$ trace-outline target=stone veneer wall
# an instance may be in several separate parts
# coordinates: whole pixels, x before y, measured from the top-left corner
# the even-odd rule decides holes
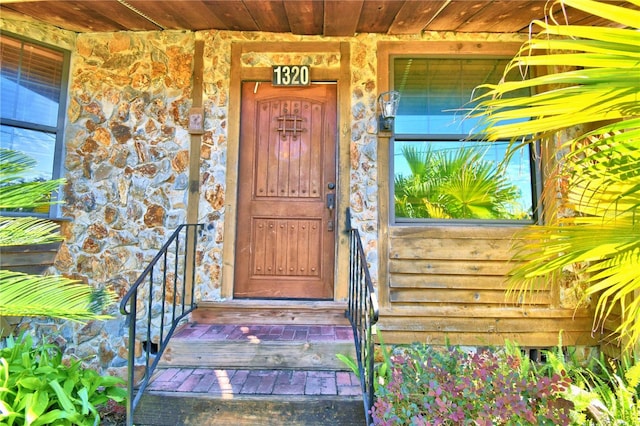
[[[350,200],[354,222],[360,228],[373,276],[377,276],[377,179],[389,179],[377,175],[377,146],[375,113],[377,60],[376,43],[380,40],[424,40],[521,41],[521,35],[431,33],[400,37],[366,34],[343,38],[221,31],[184,32],[180,31],[75,34],[51,27],[2,18],[0,25],[3,30],[66,48],[72,52],[72,61],[67,119],[65,169],[68,183],[64,190],[65,203],[62,214],[71,219],[61,227],[65,239],[56,262],[56,271],[83,281],[95,287],[107,287],[122,297],[176,226],[186,221],[189,153],[189,135],[187,131],[187,113],[191,104],[191,77],[195,39],[204,40],[204,85],[205,131],[201,148],[199,221],[208,226],[197,278],[199,300],[217,300],[220,296],[225,192],[235,190],[226,186],[227,115],[231,43],[235,41],[349,41],[351,48],[351,97]],[[124,321],[113,307],[114,319],[80,325],[43,319],[33,320],[26,324],[38,333],[52,336],[66,351],[111,374],[123,375],[126,367],[126,341]],[[275,63],[305,63],[330,67],[339,65],[339,58],[331,55],[280,54],[243,55],[245,66],[263,66]]]

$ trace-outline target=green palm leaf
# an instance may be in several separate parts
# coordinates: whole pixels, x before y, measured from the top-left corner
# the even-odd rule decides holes
[[[0,216],[0,246],[9,246],[39,244],[44,244],[59,241],[63,239],[56,233],[59,227],[57,224],[49,220],[33,218],[34,217],[6,217]]]
[[[631,347],[640,337],[640,299],[636,296],[640,288],[640,243],[638,238],[640,205],[640,30],[640,11],[591,0],[554,1],[552,9],[556,11],[562,6],[570,6],[617,23],[626,28],[588,27],[537,21],[532,24],[542,28],[539,33],[523,45],[505,72],[520,68],[554,67],[560,71],[541,74],[521,81],[506,80],[496,85],[486,85],[478,89],[477,107],[468,115],[481,118],[481,128],[486,127],[489,140],[512,139],[508,156],[530,143],[540,143],[547,148],[547,140],[557,140],[559,134],[574,134],[554,149],[567,153],[556,176],[548,181],[543,200],[553,209],[560,184],[565,187],[562,207],[569,207],[575,214],[566,216],[548,215],[553,221],[546,225],[527,228],[520,237],[516,259],[523,262],[513,270],[511,290],[520,293],[535,289],[566,274],[573,274],[576,283],[582,282],[588,285],[584,296],[597,298],[594,327],[599,329],[619,306],[622,310],[620,324],[616,331]],[[505,96],[523,88],[533,89],[534,95],[517,97]],[[583,126],[591,126],[594,130],[580,132]]]
[[[103,319],[109,317],[97,313],[103,305],[113,303],[114,299],[110,293],[102,292],[96,293],[88,285],[57,276],[36,276],[12,271],[0,270],[0,315],[15,316],[47,316],[76,321],[85,321],[91,319]]]
[[[113,293],[94,289],[86,284],[75,282],[60,276],[29,275],[15,271],[0,270],[0,316],[46,316],[77,321],[108,318],[99,313],[104,306],[114,302]],[[49,197],[50,192],[58,188],[64,180],[58,180],[43,182],[22,182],[23,176],[35,165],[34,161],[22,153],[0,148],[0,208],[31,208],[51,204]],[[0,217],[0,246],[11,246],[49,243],[62,240],[57,233],[58,225],[49,220],[22,216]]]

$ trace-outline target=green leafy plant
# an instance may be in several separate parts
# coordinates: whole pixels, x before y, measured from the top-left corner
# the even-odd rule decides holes
[[[640,364],[635,364],[622,369],[620,364],[608,363],[602,358],[597,361],[598,369],[584,369],[583,374],[586,378],[587,390],[596,396],[596,400],[600,403],[597,405],[604,408],[592,423],[593,424],[640,425],[640,395],[638,391],[638,386],[640,378]]]
[[[91,425],[98,424],[100,417],[97,407],[106,403],[110,400],[121,402],[126,398],[126,391],[122,386],[125,382],[118,377],[101,376],[93,370],[83,368],[79,360],[71,361],[63,360],[61,352],[56,345],[42,343],[34,347],[32,338],[25,334],[17,340],[10,336],[6,340],[6,347],[0,351],[0,424],[9,426],[16,425],[28,425],[33,426],[53,424],[60,425]]]
[[[518,350],[481,350],[474,353],[466,352],[456,347],[439,350],[425,345],[415,344],[398,351],[390,358],[391,366],[390,375],[382,380],[376,394],[377,398],[371,413],[375,424],[388,426],[395,425],[494,425],[502,424],[519,425],[568,425],[571,403],[562,397],[562,392],[570,386],[570,379],[562,374],[554,374],[550,377],[538,375]]]
[[[569,400],[575,405],[571,414],[572,424],[579,425],[640,425],[640,365],[637,360],[627,357],[620,360],[609,359],[603,354],[586,359],[579,359],[566,348],[559,345],[551,351],[545,351],[546,362],[537,367],[542,372],[548,374],[564,372],[572,379],[572,385],[563,392],[563,397]]]
[[[341,354],[336,354],[336,357],[342,362],[358,377],[360,377],[359,367],[358,369],[357,361],[351,357],[347,355]]]
[[[49,276],[33,275],[7,270],[0,270],[0,313],[7,316],[47,316],[78,321],[109,318],[99,313],[104,307],[114,302],[114,295],[104,290],[95,290],[88,285],[59,276]],[[23,182],[21,177],[36,164],[34,160],[19,152],[0,148],[0,209],[35,208],[51,204],[49,194],[63,183],[62,179],[49,181]],[[58,226],[50,220],[36,217],[0,215],[0,246],[12,246],[51,243],[62,239],[57,232]]]
[[[521,236],[524,243],[517,257],[522,263],[512,272],[513,282],[518,292],[525,292],[545,283],[554,282],[563,275],[582,267],[582,277],[586,285],[585,296],[597,300],[594,329],[600,329],[619,307],[621,311],[616,332],[629,351],[640,340],[640,298],[636,295],[640,287],[640,241],[637,237],[640,197],[640,82],[638,75],[640,43],[640,11],[627,7],[589,0],[557,0],[551,3],[554,12],[571,7],[611,22],[611,27],[584,26],[558,23],[549,12],[549,20],[532,22],[540,31],[524,44],[505,72],[505,79],[498,84],[481,86],[488,91],[474,99],[479,103],[470,116],[481,117],[489,140],[512,139],[509,156],[527,144],[540,144],[544,156],[566,153],[557,171],[547,181],[543,198],[545,225],[530,227]],[[532,77],[521,80],[506,79],[510,69],[537,68]],[[507,97],[522,89],[530,89],[532,96]],[[558,203],[557,193],[563,194],[564,203]]]

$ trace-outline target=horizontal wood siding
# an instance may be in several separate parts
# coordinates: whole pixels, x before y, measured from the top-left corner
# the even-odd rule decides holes
[[[392,305],[396,303],[407,305],[418,303],[438,306],[447,305],[463,305],[504,306],[513,305],[513,300],[506,299],[506,279],[514,264],[511,260],[514,233],[516,228],[504,227],[440,227],[418,228],[412,227],[392,228],[390,235],[389,266],[389,299]],[[555,303],[550,291],[540,291],[529,303],[545,306],[551,306]]]
[[[436,344],[490,345],[501,344],[507,339],[529,347],[557,346],[561,332],[564,344],[595,345],[591,334],[592,317],[590,311],[560,308],[558,293],[551,288],[539,290],[522,305],[516,299],[506,297],[507,277],[515,264],[511,257],[515,235],[519,228],[508,226],[424,226],[389,227],[388,280],[380,285],[380,291],[388,292],[381,298],[387,301],[382,308],[380,325],[385,341],[392,343],[409,343],[417,341]]]
[[[59,242],[55,243],[21,246],[10,246],[0,247],[0,269],[11,270],[31,274],[42,274],[48,267],[52,266],[60,246]]]
[[[622,320],[622,310],[620,302],[616,302],[605,320],[600,324],[598,324],[598,332],[600,332],[601,343],[600,347],[602,352],[609,357],[618,359],[631,354],[629,353],[634,353],[636,357],[640,356],[640,342],[636,342],[635,345],[629,345],[629,339],[620,336],[616,331],[621,324]],[[640,296],[640,291],[636,290],[631,294],[627,296],[626,300],[627,306]]]

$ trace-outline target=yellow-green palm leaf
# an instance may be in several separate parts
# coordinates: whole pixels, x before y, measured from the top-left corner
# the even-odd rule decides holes
[[[0,315],[13,316],[26,316],[31,317],[46,316],[77,321],[85,321],[91,319],[103,319],[109,316],[100,315],[101,307],[114,302],[112,294],[105,292],[96,292],[88,285],[59,276],[49,276],[29,275],[12,271],[0,270]]]
[[[46,316],[77,321],[106,318],[99,313],[105,305],[113,303],[113,294],[101,290],[97,291],[88,285],[57,276],[28,275],[23,273],[5,270],[0,270],[0,316]],[[49,197],[50,192],[56,189],[64,181],[58,180],[43,182],[23,182],[23,177],[29,169],[36,165],[34,161],[22,153],[0,148],[0,208],[30,208],[51,204]],[[35,217],[15,216],[0,216],[0,246],[9,246],[41,244],[62,240],[57,233],[58,225],[49,220]]]
[[[512,139],[509,156],[528,143],[541,143],[545,147],[560,134],[574,134],[555,150],[566,153],[556,179],[547,182],[545,198],[547,209],[553,209],[559,186],[563,187],[563,206],[573,211],[573,215],[547,215],[553,221],[541,226],[532,226],[522,234],[517,259],[523,262],[512,272],[516,291],[526,291],[568,273],[587,285],[585,295],[597,298],[594,328],[599,329],[617,306],[622,309],[621,323],[616,332],[632,346],[640,337],[640,253],[640,93],[640,11],[624,7],[591,0],[556,0],[552,6],[554,12],[567,5],[614,22],[622,28],[586,27],[558,22],[533,22],[542,30],[523,45],[508,69],[530,69],[534,77],[517,81],[512,80],[478,87],[477,106],[469,115],[480,118],[489,140]],[[532,89],[533,95],[506,99],[505,95],[523,88]],[[589,127],[594,130],[587,132],[579,130]]]

